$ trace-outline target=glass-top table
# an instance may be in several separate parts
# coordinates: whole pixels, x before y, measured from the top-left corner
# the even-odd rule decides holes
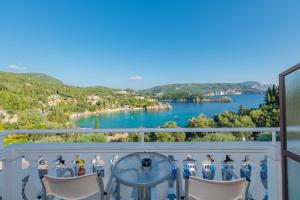
[[[138,192],[139,200],[145,200],[151,199],[151,187],[155,186],[170,178],[172,169],[171,162],[167,157],[161,154],[153,152],[138,152],[127,155],[120,159],[112,169],[112,173],[115,178],[122,184],[136,188],[138,188]]]

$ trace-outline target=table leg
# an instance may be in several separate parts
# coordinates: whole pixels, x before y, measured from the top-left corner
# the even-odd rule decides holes
[[[139,188],[138,196],[138,200],[151,200],[151,187],[142,187],[144,188]]]
[[[115,182],[115,187],[113,192],[113,196],[114,196],[116,200],[120,200],[121,199],[120,192],[120,182],[118,181]]]

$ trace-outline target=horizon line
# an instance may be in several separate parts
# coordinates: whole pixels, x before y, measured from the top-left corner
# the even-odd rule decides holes
[[[111,89],[120,90],[133,89],[131,90],[137,91],[149,89],[157,87],[172,85],[180,85],[199,84],[239,84],[249,82],[256,82],[260,84],[268,86],[272,85],[276,85],[277,86],[279,84],[271,83],[263,83],[259,81],[253,80],[248,80],[237,82],[183,82],[171,83],[167,83],[159,85],[155,85],[148,87],[140,89],[135,89],[128,87],[121,88],[113,87],[105,85],[96,85],[98,84],[92,85],[77,85],[68,83],[58,78],[53,75],[48,74],[44,72],[29,72],[19,71],[21,72],[15,71],[16,72],[10,71],[0,70],[0,72],[15,74],[38,74],[45,75],[58,80],[62,82],[64,84],[68,86],[75,87],[80,87],[84,88],[93,87],[103,87]]]

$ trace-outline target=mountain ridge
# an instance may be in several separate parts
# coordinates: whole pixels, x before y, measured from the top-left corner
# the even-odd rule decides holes
[[[193,95],[197,94],[201,94],[205,96],[212,96],[230,94],[240,94],[245,93],[243,94],[256,93],[264,93],[270,85],[265,85],[260,83],[256,81],[246,81],[239,83],[191,83],[173,84],[169,84],[157,86],[151,88],[137,91],[138,93],[144,95],[157,96],[161,96],[169,94],[173,94],[186,93]]]
[[[219,92],[227,90],[239,90],[243,93],[261,93],[265,91],[269,85],[267,84],[262,84],[257,81],[244,81],[246,82],[234,83],[180,83],[168,84],[160,85],[140,90],[136,90],[136,93],[143,95],[150,95],[154,96],[160,93],[175,93],[186,92],[192,94],[203,94],[210,93]],[[10,83],[21,84],[23,83],[34,82],[52,85],[68,86],[69,87],[91,89],[91,90],[103,88],[102,89],[114,91],[123,90],[123,89],[114,88],[106,86],[94,85],[96,86],[75,86],[69,85],[58,79],[54,77],[44,73],[22,73],[6,72],[0,71],[0,86],[2,86],[9,82]],[[11,79],[8,81],[9,77]]]

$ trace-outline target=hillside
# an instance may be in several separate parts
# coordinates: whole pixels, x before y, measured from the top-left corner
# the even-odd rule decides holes
[[[3,90],[14,90],[14,88],[22,87],[25,84],[29,85],[30,84],[38,84],[57,85],[64,85],[62,84],[64,83],[59,80],[45,74],[35,73],[14,73],[4,72],[0,72],[0,88]]]
[[[245,93],[260,93],[265,90],[265,86],[257,82],[229,83],[203,84],[196,83],[192,84],[176,84],[160,86],[136,92],[130,89],[122,90],[100,86],[90,87],[82,87],[70,86],[57,79],[45,74],[35,73],[16,73],[0,72],[0,123],[12,124],[12,128],[30,128],[32,121],[38,119],[43,120],[36,124],[41,125],[39,128],[68,126],[70,117],[75,113],[84,113],[82,112],[92,113],[114,109],[131,108],[140,108],[157,106],[159,104],[151,97],[158,96],[163,97],[166,99],[177,99],[201,102],[205,102],[212,101],[209,96]],[[223,99],[212,99],[215,101],[223,101]]]
[[[48,102],[48,98],[52,95],[58,95],[60,98],[65,99],[72,98],[77,99],[85,96],[92,95],[99,95],[103,96],[112,95],[114,90],[109,88],[103,87],[79,87],[69,86],[65,84],[61,81],[45,74],[35,73],[16,73],[0,72],[0,106],[7,110],[15,111],[22,110],[33,107],[43,109]]]
[[[69,86],[65,84],[60,80],[46,74],[38,73],[16,73],[4,72],[0,72],[0,85],[2,90],[14,90],[14,88],[26,86],[30,86],[33,88],[47,86],[46,90],[49,92],[49,90],[57,90],[55,89],[61,90],[62,88],[77,89],[83,89],[95,91],[99,91],[104,92],[102,91],[111,92],[115,90],[116,89],[113,89],[101,86],[91,87],[79,87]]]
[[[228,94],[253,93],[264,93],[268,86],[260,84],[259,82],[251,81],[246,82],[238,83],[195,83],[177,84],[173,84],[158,86],[148,89],[137,91],[143,95],[158,96],[162,96],[166,95],[175,94],[187,93],[193,95],[198,95],[200,94],[206,96],[224,95]]]
[[[53,123],[51,126],[64,126],[69,122],[69,118],[72,113],[85,112],[90,112],[127,107],[137,108],[137,107],[141,108],[146,105],[151,106],[155,104],[150,98],[139,98],[132,93],[101,86],[89,87],[79,87],[66,85],[61,81],[45,74],[33,73],[16,73],[0,72],[0,122],[9,123],[13,123],[18,122],[14,128],[27,128],[22,124],[18,124],[22,116],[42,117],[46,124]],[[27,123],[31,123],[29,119]],[[44,122],[40,122],[42,125]]]

